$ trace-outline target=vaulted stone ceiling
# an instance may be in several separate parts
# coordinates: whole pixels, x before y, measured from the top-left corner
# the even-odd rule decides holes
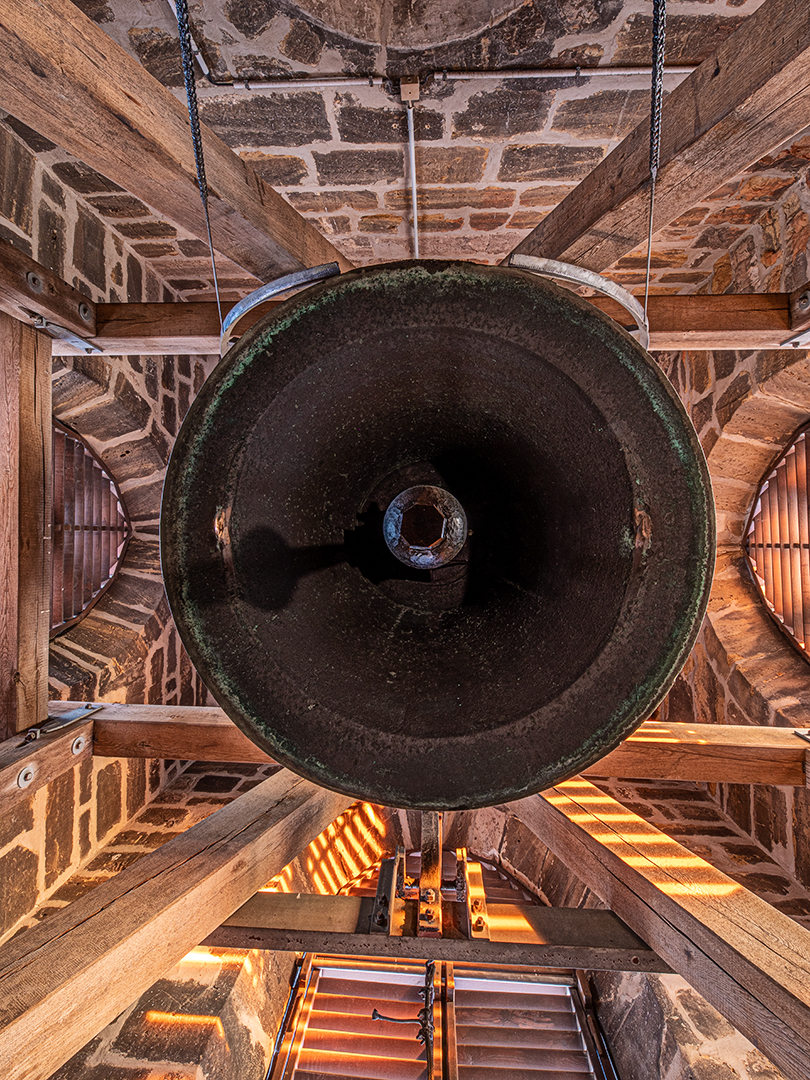
[[[192,29],[210,74],[197,73],[202,118],[349,258],[361,265],[411,256],[412,244],[407,168],[407,125],[397,80],[404,75],[418,75],[422,85],[416,115],[421,257],[457,257],[495,263],[517,244],[649,111],[649,75],[613,76],[590,69],[650,64],[651,0],[473,0],[387,0],[383,5],[354,0],[201,0],[191,4]],[[732,181],[656,236],[653,288],[673,292],[780,289],[798,284],[780,279],[781,260],[767,254],[802,239],[795,215],[806,211],[803,198],[786,214],[772,208],[806,174],[810,140],[804,137]],[[169,0],[74,0],[79,6],[162,82],[183,95],[176,25]],[[201,300],[212,295],[204,248],[170,223],[159,223],[117,200],[97,207],[116,221],[182,297]],[[762,0],[676,0],[668,6],[667,65],[696,65],[758,7]],[[622,258],[610,274],[630,288],[642,283],[644,258],[640,251]],[[236,299],[252,286],[243,273],[224,267],[225,298]],[[540,68],[574,69],[567,77],[497,78],[497,72]],[[275,87],[276,82],[311,82],[340,76],[358,79],[358,85]],[[487,72],[494,78],[466,80],[453,77],[458,72]],[[251,88],[249,84],[270,79],[275,88]],[[665,86],[672,89],[683,75],[669,75]]]

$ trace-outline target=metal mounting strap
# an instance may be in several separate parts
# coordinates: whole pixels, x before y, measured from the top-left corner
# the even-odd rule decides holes
[[[102,350],[97,346],[66,328],[47,320],[44,316],[32,312],[28,314],[34,319],[33,325],[36,329],[44,331],[52,338],[66,342],[87,354],[100,354]]]
[[[629,332],[638,334],[638,341],[645,350],[649,348],[649,325],[643,307],[633,295],[614,282],[593,271],[560,261],[513,253],[508,262],[509,267],[528,270],[541,276],[559,279],[576,285],[589,287],[616,301],[631,314],[639,330]]]
[[[314,267],[303,269],[275,279],[253,291],[230,310],[223,321],[220,345],[220,356],[224,355],[228,348],[231,329],[244,315],[258,305],[280,294],[303,287],[339,274],[341,269],[336,261]]]

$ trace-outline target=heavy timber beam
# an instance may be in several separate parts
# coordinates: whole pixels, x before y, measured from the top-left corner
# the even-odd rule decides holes
[[[781,347],[793,333],[790,321],[790,293],[772,293],[756,295],[654,295],[649,298],[650,346],[652,350],[690,349],[697,350],[771,349]],[[91,340],[103,353],[112,355],[151,354],[217,353],[219,349],[219,319],[214,302],[185,303],[101,304],[96,306],[97,336]],[[591,302],[626,325],[627,315],[607,298],[593,297]],[[271,301],[254,311],[240,329],[246,329],[261,315],[273,308],[277,302]],[[54,341],[54,355],[70,355],[80,351],[64,341]]]
[[[400,959],[427,959],[536,967],[669,972],[670,968],[611,912],[492,903],[487,906],[492,939],[478,940],[433,936],[403,937],[369,933],[373,898],[288,894],[258,893],[202,943],[210,947],[316,952],[369,957],[394,956]]]
[[[810,746],[791,729],[750,727],[745,725],[665,724],[646,722],[615,750],[589,769],[587,775],[626,778],[665,778],[682,780],[805,786],[805,761]],[[106,704],[94,716],[94,754],[111,757],[161,757],[213,761],[265,762],[272,760],[228,719],[220,708]],[[50,715],[57,716],[81,706],[81,702],[50,702]]]
[[[660,165],[656,189],[654,229],[661,229],[728,180],[807,127],[810,110],[810,6],[792,0],[766,0],[755,13],[667,97],[664,105]],[[515,248],[516,252],[568,261],[596,271],[605,269],[646,240],[648,224],[649,121],[644,121],[617,147]]]
[[[44,1080],[307,846],[353,800],[319,788],[283,770],[42,923],[7,943],[0,950],[0,1075],[6,1080]]]
[[[25,254],[0,239],[0,309],[24,321],[32,312],[81,336],[106,355],[185,354],[207,354],[219,352],[220,329],[218,311],[214,302],[95,304]],[[792,293],[729,295],[653,295],[648,302],[652,350],[691,349],[768,349],[782,346],[803,329],[808,317],[798,301],[807,293],[807,287]],[[626,312],[608,298],[595,297],[590,301],[624,324],[627,320]],[[279,301],[267,301],[235,328],[237,334],[275,307]],[[81,354],[80,348],[58,339],[53,342],[53,355]]]
[[[590,887],[609,908],[741,1031],[792,1080],[807,1080],[810,1075],[810,932],[699,858],[584,780],[577,780],[509,805],[525,825]]]
[[[805,786],[808,743],[791,729],[750,727],[744,725],[664,724],[648,721],[609,755],[587,770],[587,775],[626,778],[666,778],[680,780]],[[106,704],[94,716],[94,753],[101,757],[161,757],[205,761],[267,762],[273,760],[243,734],[218,707]],[[81,702],[51,701],[49,712],[54,718],[82,706]]]
[[[49,339],[0,310],[0,580],[3,592],[0,598],[0,738],[43,722],[47,714],[48,639],[50,626],[51,546],[51,506],[52,488],[51,465],[51,356]]]
[[[164,215],[204,240],[206,236],[185,106],[69,0],[0,0],[0,69],[3,85],[3,108]],[[209,200],[215,248],[262,280],[299,268],[337,260],[345,270],[350,265],[329,242],[203,124],[203,140],[210,191]]]

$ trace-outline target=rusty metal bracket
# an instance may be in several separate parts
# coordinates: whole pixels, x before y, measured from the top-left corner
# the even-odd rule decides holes
[[[483,881],[482,868],[479,862],[464,861],[466,887],[466,908],[468,937],[472,940],[490,940],[490,922],[487,909],[486,895]]]
[[[417,930],[417,935],[421,937],[442,937],[441,877],[442,869],[442,813],[434,812],[422,812],[421,861],[421,868],[419,886],[419,904]]]

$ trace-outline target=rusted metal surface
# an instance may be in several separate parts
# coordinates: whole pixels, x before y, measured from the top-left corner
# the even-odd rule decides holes
[[[456,558],[466,542],[468,532],[466,515],[460,503],[448,492],[442,488],[429,485],[419,485],[409,488],[397,495],[388,506],[383,521],[383,535],[389,550],[400,561],[416,569],[431,570],[446,565]]]
[[[170,604],[192,659],[226,712],[266,752],[319,784],[388,805],[430,809],[487,806],[546,788],[597,761],[648,716],[685,662],[705,611],[714,557],[714,521],[708,473],[694,431],[669,383],[639,344],[587,302],[523,271],[461,263],[422,262],[361,269],[312,287],[282,305],[240,340],[207,382],[182,427],[167,474],[161,528],[164,574]],[[394,559],[381,535],[385,510],[396,495],[417,484],[450,490],[467,512],[470,536],[457,558],[433,571],[417,570]]]

